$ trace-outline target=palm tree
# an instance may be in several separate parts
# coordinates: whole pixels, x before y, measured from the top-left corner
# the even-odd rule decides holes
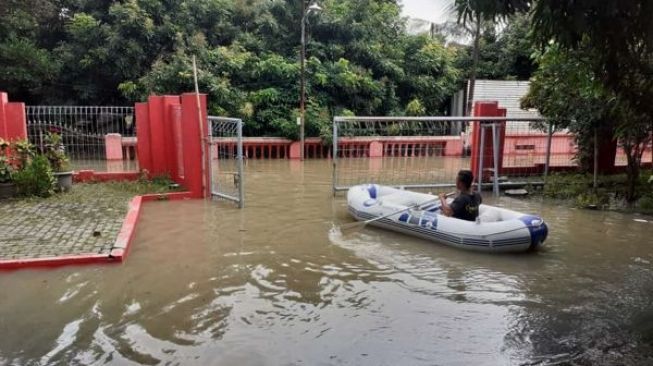
[[[461,23],[473,37],[473,61],[469,81],[469,90],[467,99],[466,114],[471,115],[479,55],[479,48],[481,33],[481,29],[484,22],[489,22],[494,23],[498,20],[516,12],[528,10],[528,2],[521,0],[455,0],[452,6],[451,10],[458,15],[458,23]]]

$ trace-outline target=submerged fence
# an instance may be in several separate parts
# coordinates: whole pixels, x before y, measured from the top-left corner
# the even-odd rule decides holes
[[[565,132],[552,132],[546,120],[540,118],[520,119],[501,117],[335,117],[333,124],[333,192],[341,191],[357,184],[374,183],[411,188],[447,187],[454,186],[456,174],[461,169],[471,169],[479,182],[493,186],[514,186],[526,184],[542,184],[544,176],[551,170],[566,170],[575,168],[574,155],[576,150],[573,135]]]
[[[48,133],[57,133],[61,135],[66,152],[70,157],[73,168],[78,169],[113,170],[117,171],[134,170],[138,169],[136,154],[134,107],[110,106],[26,106],[28,140],[38,148],[42,147]],[[113,146],[107,150],[107,141],[116,141],[115,149],[120,149],[120,159],[107,155],[107,151],[111,151]]]

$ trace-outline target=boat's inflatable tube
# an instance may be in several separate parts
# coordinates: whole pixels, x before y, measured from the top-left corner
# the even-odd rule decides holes
[[[355,186],[349,189],[347,196],[348,208],[352,216],[358,220],[363,221],[390,215],[369,224],[387,229],[416,236],[462,249],[490,252],[518,252],[541,247],[549,234],[547,226],[542,218],[498,207],[481,204],[479,208],[479,218],[476,222],[466,221],[441,215],[439,200],[434,195],[402,190],[380,185],[369,184]],[[414,209],[402,210],[422,203],[427,203]]]

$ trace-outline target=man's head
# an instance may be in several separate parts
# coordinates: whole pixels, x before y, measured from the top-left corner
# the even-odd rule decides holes
[[[473,175],[471,171],[467,170],[460,170],[458,173],[456,180],[456,186],[458,190],[465,191],[470,190],[473,180]]]

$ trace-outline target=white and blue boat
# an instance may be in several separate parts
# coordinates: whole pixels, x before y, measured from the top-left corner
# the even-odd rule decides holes
[[[522,213],[507,209],[483,204],[479,208],[479,217],[475,222],[462,220],[445,216],[441,213],[439,199],[434,195],[398,189],[391,187],[373,184],[352,186],[347,193],[348,210],[355,219],[362,221],[377,219],[368,224],[411,235],[462,249],[489,252],[519,252],[537,249],[543,246],[548,234],[548,227],[541,217]]]

